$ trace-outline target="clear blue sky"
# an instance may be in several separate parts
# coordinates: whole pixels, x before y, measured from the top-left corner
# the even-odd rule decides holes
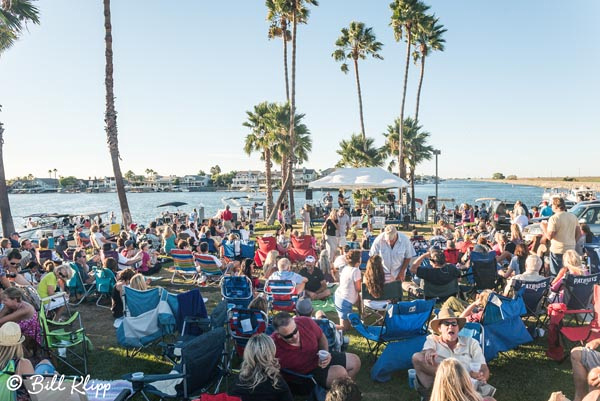
[[[442,150],[439,174],[446,177],[489,176],[496,171],[523,176],[600,175],[596,167],[600,144],[599,80],[600,62],[600,2],[595,0],[565,1],[554,0],[504,1],[428,0],[446,28],[446,51],[428,58],[419,119],[431,134],[431,143]],[[223,170],[262,168],[258,155],[246,156],[243,151],[245,111],[262,100],[281,101],[285,98],[281,41],[268,41],[263,0],[216,1],[182,0],[168,2],[152,0],[114,0],[112,6],[116,103],[123,172],[130,169],[141,175],[147,167],[164,174],[187,174],[219,164]],[[29,174],[45,177],[48,169],[58,168],[58,175],[94,176],[113,175],[104,134],[104,34],[102,0],[39,0],[41,26],[31,26],[18,43],[0,58],[0,118],[5,124],[4,162],[8,177]],[[343,75],[331,56],[339,30],[353,20],[364,21],[384,44],[383,61],[368,60],[360,64],[367,135],[383,145],[382,133],[399,114],[404,66],[405,43],[395,43],[389,23],[389,0],[324,0],[312,11],[309,24],[298,29],[297,106],[311,131],[314,145],[308,166],[320,169],[334,165],[339,141],[360,130],[354,75]],[[414,114],[418,69],[411,63],[406,113]],[[434,162],[421,165],[416,173],[434,173]]]

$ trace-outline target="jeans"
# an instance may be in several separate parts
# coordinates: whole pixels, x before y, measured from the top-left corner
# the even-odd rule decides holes
[[[555,277],[563,266],[563,254],[555,254],[551,252],[550,253],[550,274]]]

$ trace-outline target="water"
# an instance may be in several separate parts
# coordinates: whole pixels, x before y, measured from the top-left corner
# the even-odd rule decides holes
[[[118,198],[116,193],[102,193],[90,194],[86,193],[70,194],[51,193],[53,194],[13,194],[9,195],[15,226],[20,232],[24,227],[25,221],[22,217],[35,213],[58,213],[81,214],[100,211],[115,211],[116,215],[120,216]],[[189,212],[194,208],[205,207],[205,216],[212,216],[225,206],[220,199],[239,195],[234,192],[182,192],[180,193],[127,193],[130,210],[134,221],[145,224],[154,219],[164,210],[176,210],[172,208],[156,208],[160,204],[176,201],[185,202],[189,205],[182,206],[180,210]],[[476,198],[492,197],[509,200],[521,200],[527,205],[539,204],[544,189],[536,187],[498,183],[481,182],[466,180],[442,181],[438,187],[439,198],[454,198],[457,204],[466,202],[472,204]],[[415,186],[416,197],[426,201],[428,195],[435,195],[435,184],[426,184]],[[298,209],[305,203],[305,192],[296,192],[295,203]],[[320,191],[314,191],[313,198],[316,203],[325,195]],[[452,207],[455,203],[449,202],[440,202],[440,206],[445,203],[447,207]]]

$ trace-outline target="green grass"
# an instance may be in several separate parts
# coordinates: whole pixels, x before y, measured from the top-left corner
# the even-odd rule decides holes
[[[571,398],[574,392],[570,362],[556,363],[545,356],[547,341],[543,338],[502,355],[489,363],[491,374],[490,383],[498,389],[496,395],[497,401],[546,401],[553,391],[561,391]],[[115,330],[112,325],[113,321],[110,311],[96,307],[93,303],[84,304],[76,308],[80,310],[88,333],[96,349],[89,355],[90,371],[93,378],[108,379],[118,379],[124,374],[137,371],[143,371],[147,373],[167,373],[170,369],[170,364],[148,353],[140,353],[134,358],[127,358],[123,349],[119,347],[116,341]],[[414,390],[409,389],[406,370],[396,372],[388,383],[375,383],[370,378],[370,371],[374,361],[368,354],[366,341],[352,330],[348,334],[350,338],[349,352],[358,354],[362,362],[362,368],[356,379],[366,401],[415,401],[420,398]],[[165,270],[161,274],[164,278],[154,284],[163,286],[172,292],[189,290],[190,286],[181,284],[171,285],[169,272]],[[201,287],[202,295],[209,298],[207,306],[210,311],[220,299],[220,292],[217,288]],[[336,314],[330,312],[329,317],[337,322]],[[429,228],[420,227],[420,232]],[[320,232],[315,226],[315,232]]]

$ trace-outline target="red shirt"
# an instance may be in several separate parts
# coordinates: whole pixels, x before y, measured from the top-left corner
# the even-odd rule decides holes
[[[231,221],[232,219],[232,212],[229,210],[224,210],[221,216],[222,220],[227,221]]]
[[[300,347],[291,345],[281,338],[276,332],[271,335],[276,345],[276,356],[279,360],[281,367],[287,369],[303,374],[307,374],[318,367],[318,361],[319,341],[323,335],[322,331],[316,323],[309,317],[295,317],[294,320],[298,329],[300,337]]]

